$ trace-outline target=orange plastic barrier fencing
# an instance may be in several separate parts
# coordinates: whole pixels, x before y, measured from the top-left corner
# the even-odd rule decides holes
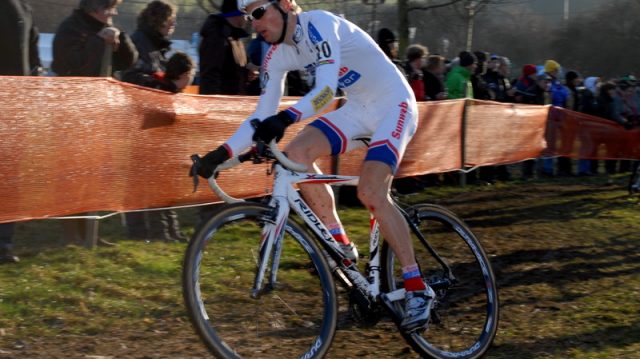
[[[640,129],[626,130],[615,122],[601,118],[554,107],[550,109],[547,124],[546,137],[548,145],[543,155],[561,155],[575,158],[592,159],[640,159]]]
[[[254,109],[257,98],[234,96],[202,96],[183,94],[174,95],[102,78],[0,77],[0,174],[0,223],[95,211],[119,211],[211,202],[218,200],[204,184],[193,194],[191,180],[187,175],[190,165],[189,156],[194,153],[203,154],[221,144]],[[639,144],[640,130],[626,131],[605,120],[541,106],[512,105],[468,100],[452,100],[433,103],[420,103],[420,128],[406,151],[398,176],[447,171],[469,166],[514,162],[542,154],[587,155],[591,158],[619,157],[640,158],[637,147],[615,145],[623,137],[630,144]],[[221,185],[233,196],[247,197],[265,194],[271,179],[265,175],[266,166],[245,164],[220,176]],[[357,174],[364,151],[355,151],[340,158],[340,173]],[[284,138],[285,144],[304,125],[296,124]],[[329,159],[322,159],[320,168],[329,171]],[[546,147],[545,132],[552,135],[552,146]],[[291,105],[295,99],[286,97],[281,106]]]

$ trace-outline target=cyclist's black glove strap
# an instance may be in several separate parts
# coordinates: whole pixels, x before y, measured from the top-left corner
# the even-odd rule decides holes
[[[214,150],[208,153],[202,158],[200,162],[200,166],[197,170],[197,174],[201,177],[207,179],[211,177],[217,166],[224,162],[230,158],[228,152],[224,146],[221,146]]]
[[[283,136],[286,128],[294,122],[290,115],[283,111],[278,113],[278,114],[268,117],[258,124],[253,136],[253,141],[262,141],[268,144],[275,138],[276,142],[279,142]]]

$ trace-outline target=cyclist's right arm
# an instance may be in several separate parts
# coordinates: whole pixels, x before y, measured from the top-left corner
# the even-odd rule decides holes
[[[234,157],[252,145],[252,137],[254,133],[254,128],[250,121],[254,119],[263,120],[267,117],[274,115],[277,111],[280,100],[284,91],[286,70],[283,67],[275,65],[280,63],[272,58],[272,62],[269,66],[269,71],[266,79],[261,79],[262,93],[260,96],[256,109],[239,127],[236,131],[226,142],[224,146],[229,152],[230,157]],[[275,51],[278,46],[272,46],[269,50],[266,58],[270,55],[276,57],[280,54]]]
[[[278,57],[278,60],[274,62],[276,66],[270,66],[270,74],[263,79],[261,84],[263,91],[259,99],[256,110],[244,121],[230,138],[223,144],[203,157],[197,166],[193,166],[189,174],[193,175],[197,174],[204,178],[209,178],[214,172],[216,167],[230,158],[233,158],[252,145],[252,140],[255,130],[252,120],[259,119],[257,120],[262,121],[266,118],[275,114],[284,90],[284,84],[286,72],[285,68],[279,60],[278,54],[276,46],[272,46],[269,51],[272,57],[268,58],[272,61],[274,57]]]

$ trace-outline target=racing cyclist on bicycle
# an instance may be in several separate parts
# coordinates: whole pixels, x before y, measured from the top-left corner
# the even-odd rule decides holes
[[[256,32],[272,45],[263,60],[261,81],[262,91],[256,110],[222,146],[204,156],[198,174],[208,179],[218,165],[249,147],[255,139],[268,143],[273,139],[280,140],[289,125],[319,113],[331,103],[337,90],[341,89],[347,96],[347,103],[338,109],[314,120],[301,131],[285,148],[289,158],[320,172],[314,161],[322,156],[337,155],[364,146],[354,138],[371,135],[371,142],[361,170],[358,192],[358,198],[378,220],[382,234],[393,250],[402,266],[406,295],[405,314],[401,326],[405,330],[410,331],[426,327],[435,292],[424,283],[415,259],[408,226],[391,201],[389,194],[391,183],[406,147],[417,128],[417,104],[411,88],[403,76],[368,34],[350,22],[328,12],[319,10],[296,13],[291,0],[238,0],[238,8],[246,14]],[[341,245],[348,258],[356,260],[357,252],[353,244],[349,242],[336,211],[332,189],[327,185],[301,185],[300,189],[305,199]],[[276,113],[283,91],[286,72],[304,68],[315,76],[315,84],[312,90],[291,107]],[[261,121],[255,130],[250,122],[253,118]]]

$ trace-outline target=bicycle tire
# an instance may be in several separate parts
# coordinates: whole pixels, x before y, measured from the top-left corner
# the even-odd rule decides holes
[[[271,208],[263,204],[251,203],[239,203],[226,206],[217,213],[195,234],[186,251],[183,266],[183,294],[189,317],[197,333],[212,354],[218,358],[322,358],[328,350],[335,334],[338,310],[333,278],[324,258],[314,241],[302,226],[290,219],[286,222],[282,250],[275,288],[261,295],[256,299],[250,298],[256,271],[261,231]]]
[[[445,285],[446,272],[424,245],[412,234],[412,239],[417,261],[422,271],[424,280],[436,291],[436,298],[427,330],[422,332],[401,333],[410,346],[423,357],[440,359],[445,358],[470,359],[481,357],[489,349],[497,332],[499,315],[499,302],[496,281],[488,259],[480,243],[468,227],[450,211],[437,205],[421,204],[408,208],[407,212],[431,246],[449,266],[457,281],[454,285]],[[385,243],[382,250],[382,280],[384,290],[391,291],[402,287],[402,271],[389,245]],[[404,313],[404,301],[396,301],[393,306],[398,313]]]

